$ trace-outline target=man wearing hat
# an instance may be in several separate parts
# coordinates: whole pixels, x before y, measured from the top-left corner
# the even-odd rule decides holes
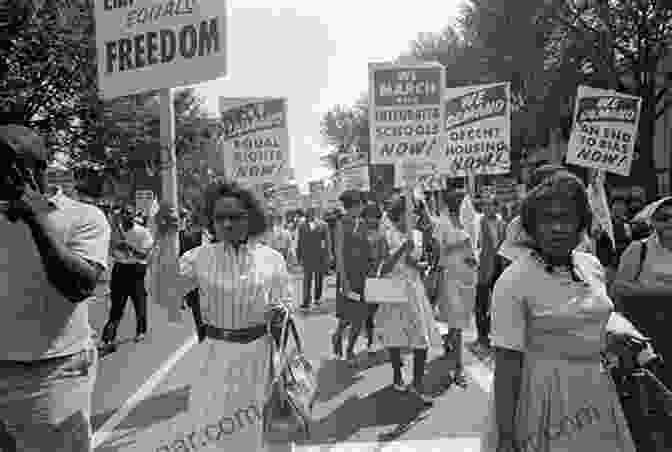
[[[102,211],[94,206],[68,198],[59,190],[47,194],[45,174],[50,155],[42,138],[30,129],[16,125],[2,125],[0,129],[0,203],[2,207],[0,215],[0,298],[0,405],[1,435],[1,450],[60,451],[87,452],[92,450],[90,417],[92,392],[96,374],[96,352],[89,323],[87,303],[107,265],[110,227]]]

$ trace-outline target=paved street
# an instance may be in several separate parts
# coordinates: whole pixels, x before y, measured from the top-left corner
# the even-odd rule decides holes
[[[382,350],[370,355],[362,349],[359,354],[360,364],[356,370],[330,356],[330,332],[335,326],[333,284],[328,284],[325,305],[313,312],[301,315],[299,324],[308,357],[318,368],[319,396],[314,412],[316,422],[310,443],[296,445],[296,450],[304,452],[331,450],[335,451],[402,450],[426,451],[435,450],[480,451],[478,438],[484,426],[491,375],[488,370],[467,352],[466,362],[471,384],[466,390],[445,386],[442,381],[451,363],[438,357],[440,350],[432,350],[427,374],[428,388],[436,398],[435,407],[425,412],[409,397],[395,393],[390,389],[391,369]],[[99,452],[140,450],[135,447],[147,435],[186,410],[190,385],[205,350],[198,345],[191,347],[192,330],[188,320],[184,326],[169,325],[161,307],[151,305],[151,334],[147,341],[140,344],[128,343],[120,345],[119,351],[102,360],[93,403]],[[105,319],[106,303],[102,301],[92,306],[92,324],[100,329]],[[120,328],[120,338],[133,337],[134,321],[129,302],[127,314]],[[290,445],[276,445],[273,450],[290,450]],[[180,357],[174,366],[169,365]]]

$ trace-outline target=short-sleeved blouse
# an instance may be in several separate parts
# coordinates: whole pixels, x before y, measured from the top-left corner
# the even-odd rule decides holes
[[[285,260],[280,253],[261,243],[251,243],[243,247],[237,252],[223,242],[198,246],[184,254],[179,261],[180,275],[188,281],[187,290],[198,288],[204,321],[221,328],[234,329],[246,328],[264,322],[264,314],[268,305],[276,303],[290,304],[293,300],[290,277],[287,271]]]
[[[575,270],[582,281],[575,281],[569,271],[555,270],[551,273],[547,272],[544,264],[533,254],[521,257],[506,269],[494,287],[492,305],[492,340],[494,345],[504,348],[526,352],[530,351],[543,352],[548,355],[561,355],[568,358],[584,355],[594,357],[598,355],[604,340],[604,326],[613,309],[613,305],[606,292],[603,267],[593,255],[574,251]]]

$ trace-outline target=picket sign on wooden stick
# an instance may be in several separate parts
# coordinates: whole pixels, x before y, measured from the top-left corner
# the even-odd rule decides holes
[[[160,92],[160,124],[162,203],[171,208],[178,209],[177,180],[177,175],[175,145],[175,121],[173,99],[173,93],[171,88],[162,88]],[[174,322],[181,322],[181,317],[179,308],[181,295],[177,291],[178,266],[177,262],[179,249],[178,232],[173,230],[161,238],[159,249],[159,271],[155,272],[157,283],[155,287],[157,291],[157,302],[167,309],[169,321]]]

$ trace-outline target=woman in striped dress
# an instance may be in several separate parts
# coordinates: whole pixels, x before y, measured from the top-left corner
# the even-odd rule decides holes
[[[232,183],[220,182],[209,186],[205,196],[205,211],[210,230],[217,239],[216,243],[202,245],[186,252],[180,259],[180,287],[182,295],[196,288],[199,292],[203,323],[198,327],[205,340],[198,346],[205,349],[199,376],[192,382],[187,421],[173,429],[172,436],[162,438],[162,443],[146,450],[175,450],[177,444],[191,444],[200,451],[230,450],[263,451],[266,447],[263,437],[262,411],[269,391],[269,360],[272,348],[271,339],[266,333],[266,321],[278,305],[289,307],[293,300],[286,264],[281,254],[258,241],[266,229],[265,215],[252,194]]]

